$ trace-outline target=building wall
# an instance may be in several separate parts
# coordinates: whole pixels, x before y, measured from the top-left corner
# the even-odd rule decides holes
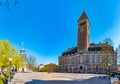
[[[85,11],[84,11],[80,18],[79,17],[78,24],[78,37],[77,52],[75,54],[71,54],[64,56],[60,56],[59,59],[59,64],[60,68],[59,68],[60,70],[58,71],[63,72],[76,72],[93,73],[106,73],[108,69],[108,63],[113,64],[110,66],[111,70],[112,71],[116,71],[117,67],[117,52],[115,51],[110,50],[111,52],[107,55],[104,51],[107,49],[98,51],[90,52],[89,53],[88,49],[90,45],[89,43],[90,39],[90,23]],[[106,59],[106,55],[107,57],[109,55],[110,58],[109,63],[108,61],[106,65],[105,66]],[[107,45],[108,47],[112,48],[111,46]],[[101,45],[100,48],[102,48]]]
[[[29,72],[30,70],[27,63],[27,56],[26,52],[24,48],[23,47],[20,51],[20,54],[18,54],[22,57],[23,63],[23,67],[18,69],[18,72]]]
[[[94,53],[96,52],[93,53],[80,54],[78,53],[71,55],[70,55],[59,57],[59,62],[60,70],[58,71],[63,72],[77,72],[84,73],[82,72],[87,73],[106,73],[108,69],[109,68],[104,65],[105,63],[104,64],[105,60],[105,55],[103,52],[102,54],[98,52]],[[111,60],[109,61],[111,64],[110,69],[111,67],[111,71],[116,71],[117,67],[116,60],[117,62],[117,54],[115,53],[111,53],[110,56]]]
[[[43,66],[45,65],[42,64],[38,65],[38,70],[42,70],[41,69],[45,67]]]
[[[119,44],[117,54],[117,60],[118,58],[117,63],[120,67],[120,46]]]
[[[87,50],[89,46],[89,42],[90,36],[89,34],[90,30],[90,24],[85,12],[85,10],[78,21],[78,52],[79,52],[83,50]]]

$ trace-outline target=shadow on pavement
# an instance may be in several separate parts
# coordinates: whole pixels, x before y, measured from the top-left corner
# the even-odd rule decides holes
[[[95,77],[93,78],[81,80],[80,79],[76,80],[38,80],[34,79],[31,81],[24,83],[27,84],[110,84],[110,79],[100,79]]]

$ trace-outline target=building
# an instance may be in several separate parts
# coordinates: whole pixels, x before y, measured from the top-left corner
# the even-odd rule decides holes
[[[116,71],[117,67],[117,51],[114,50],[113,46],[112,46],[107,43],[101,43],[97,44],[91,43],[90,45],[90,22],[87,16],[85,11],[83,11],[83,12],[79,19],[78,20],[78,36],[77,47],[68,48],[68,50],[64,51],[60,57],[59,55],[59,71],[62,72],[71,72],[88,73],[106,73],[108,72],[108,68],[110,68],[111,71]]]
[[[22,44],[22,49],[20,50],[20,54],[18,54],[22,57],[23,61],[23,67],[18,69],[20,70],[18,71],[23,72],[29,72],[29,69],[27,65],[27,56],[26,52],[24,48],[23,41]]]
[[[45,66],[43,64],[39,64],[38,66],[38,70],[40,70]]]
[[[120,46],[119,44],[118,49],[117,54],[118,52],[117,57],[117,71],[119,71],[120,73]]]

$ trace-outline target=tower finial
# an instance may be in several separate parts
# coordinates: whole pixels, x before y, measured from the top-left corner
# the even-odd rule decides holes
[[[84,19],[88,19],[87,15],[86,14],[86,10],[84,9],[82,14],[79,18],[78,21]]]
[[[21,42],[22,48],[24,51],[24,44],[25,43]]]
[[[86,13],[86,9],[84,9],[85,14]]]

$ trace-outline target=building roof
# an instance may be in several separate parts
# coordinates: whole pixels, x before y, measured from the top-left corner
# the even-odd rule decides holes
[[[84,19],[88,19],[87,14],[86,16],[86,12],[85,9],[79,19],[80,20]]]
[[[94,43],[90,44],[89,48],[88,49],[89,52],[94,51],[104,51],[104,49],[106,46],[107,45],[108,46],[110,51],[114,51],[113,47],[111,45],[105,44],[92,44]],[[77,47],[71,47],[73,48],[68,48],[68,50],[64,51],[62,54],[62,56],[73,54],[75,54],[77,51]]]
[[[90,44],[89,49],[88,47],[88,51],[103,51],[107,50],[114,51],[113,47],[111,45],[105,44]],[[107,47],[107,48],[106,49],[106,47]]]
[[[62,56],[66,55],[73,54],[77,52],[77,47],[71,47],[73,48],[68,48],[68,50],[66,50],[66,51],[62,53]]]

